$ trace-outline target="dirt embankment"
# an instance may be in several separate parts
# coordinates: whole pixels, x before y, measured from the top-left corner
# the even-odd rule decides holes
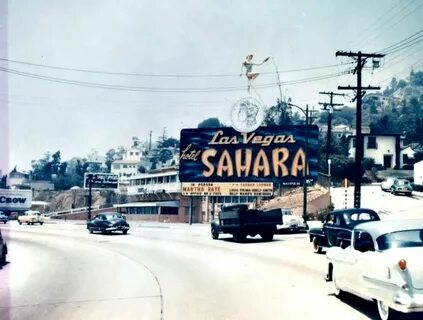
[[[65,210],[69,210],[73,208],[79,208],[87,206],[87,199],[88,191],[83,189],[77,189],[79,190],[55,191],[45,191],[39,192],[33,196],[33,200],[41,201],[45,201],[49,203],[45,211],[52,212],[61,211]],[[98,206],[102,207],[113,206],[113,203],[118,203],[117,197],[113,192],[105,191],[92,191],[92,206]]]

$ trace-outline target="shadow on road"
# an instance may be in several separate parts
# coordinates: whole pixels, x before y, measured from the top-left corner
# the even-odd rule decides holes
[[[378,320],[379,318],[376,304],[360,298],[354,295],[347,293],[343,293],[342,297],[340,300],[356,310],[366,316],[370,319]],[[423,313],[405,314],[400,313],[400,319],[405,320],[419,320],[423,319]],[[330,294],[328,295],[336,298],[335,294]]]
[[[280,239],[274,239],[271,241],[264,241],[263,239],[259,238],[247,238],[242,242],[237,242],[231,237],[227,237],[229,238],[224,238],[220,239],[220,240],[228,242],[239,243],[245,244],[260,243],[264,243],[277,242],[284,241],[286,240]]]

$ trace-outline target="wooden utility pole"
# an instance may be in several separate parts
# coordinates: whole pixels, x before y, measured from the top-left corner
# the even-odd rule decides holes
[[[330,99],[330,103],[323,102],[319,102],[319,105],[323,105],[323,110],[329,111],[328,112],[328,116],[327,133],[326,154],[326,162],[327,164],[330,157],[331,145],[332,118],[333,112],[338,111],[340,111],[334,108],[336,106],[343,106],[343,104],[335,103],[333,103],[333,97],[336,96],[345,96],[345,94],[341,94],[332,92],[319,92],[319,94],[329,95]]]
[[[358,209],[361,205],[361,189],[362,167],[362,162],[364,154],[363,136],[361,131],[362,127],[362,99],[367,90],[380,90],[380,87],[374,87],[370,86],[364,87],[362,85],[362,70],[368,58],[381,58],[385,56],[384,54],[374,54],[362,53],[361,51],[355,52],[336,51],[336,56],[344,56],[353,58],[358,63],[353,73],[357,75],[357,86],[338,86],[338,90],[352,90],[356,93],[356,97],[352,100],[357,100],[356,115],[356,140],[355,163],[355,172],[354,195],[354,207]]]

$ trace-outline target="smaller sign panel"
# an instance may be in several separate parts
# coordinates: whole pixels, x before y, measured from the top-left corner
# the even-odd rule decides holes
[[[118,182],[119,176],[115,174],[103,173],[85,173],[84,178],[84,188],[88,190],[90,181],[91,179],[91,183],[92,189],[117,189],[118,187]]]
[[[7,189],[0,189],[0,211],[22,211],[29,210],[31,206],[32,200],[32,190]]]
[[[182,183],[182,195],[189,196],[271,196],[273,193],[273,183],[269,182],[267,183],[253,182],[251,183]]]

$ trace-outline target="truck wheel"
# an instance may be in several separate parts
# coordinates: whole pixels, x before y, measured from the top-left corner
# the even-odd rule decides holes
[[[6,255],[4,251],[3,250],[2,255],[0,259],[0,267],[4,265],[5,265],[6,261]]]
[[[260,235],[264,241],[272,241],[273,239],[274,234],[270,232],[266,232],[261,234]]]
[[[246,238],[246,235],[245,234],[241,232],[238,232],[233,234],[233,238],[235,242],[244,242]]]
[[[317,244],[317,237],[314,237],[313,240],[313,248],[315,253],[320,253],[318,254],[322,253],[322,247]]]

